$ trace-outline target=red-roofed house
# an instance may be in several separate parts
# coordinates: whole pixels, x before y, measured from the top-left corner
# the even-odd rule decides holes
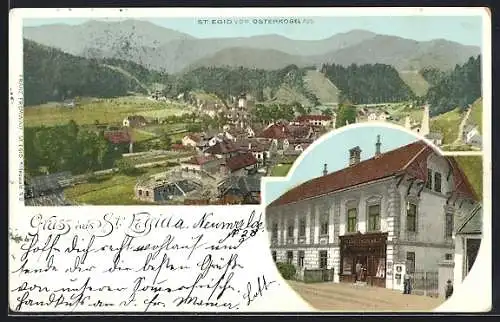
[[[286,124],[280,123],[274,123],[263,129],[263,131],[256,137],[263,138],[281,140],[288,138],[290,136],[290,132]]]
[[[238,175],[245,175],[255,170],[257,166],[258,161],[250,151],[246,153],[240,153],[237,155],[227,159],[222,163],[223,167],[221,167],[221,171],[225,174]]]
[[[191,134],[189,134],[183,137],[182,141],[182,145],[184,146],[197,147],[198,144],[201,140],[201,135],[193,133]]]
[[[332,123],[332,117],[324,115],[302,115],[297,117],[294,121],[295,124],[302,124],[300,125],[308,124],[318,126],[330,126]]]
[[[220,159],[225,159],[234,156],[238,154],[239,149],[235,144],[235,143],[231,141],[226,139],[221,139],[223,140],[218,141],[213,145],[204,150],[205,155],[212,155]]]
[[[114,144],[129,144],[132,140],[130,135],[128,131],[126,130],[114,130],[112,131],[105,131],[104,134],[104,138],[110,142]]]
[[[250,139],[242,140],[238,142],[241,151],[247,152],[251,152],[258,161],[262,163],[267,160],[271,157],[272,143],[266,140]]]
[[[200,170],[206,171],[210,173],[216,173],[219,169],[220,163],[220,159],[215,158],[214,156],[208,155],[209,156],[201,155],[197,155],[186,161],[180,163],[182,169],[189,171],[202,171]]]
[[[290,261],[297,266],[298,278],[309,279],[307,270],[323,270],[334,273],[317,276],[332,276],[334,282],[354,282],[400,290],[404,287],[402,279],[406,268],[411,275],[438,271],[439,264],[454,254],[454,235],[457,219],[470,212],[478,203],[478,198],[466,177],[453,158],[441,156],[421,140],[384,153],[380,153],[381,142],[377,140],[375,156],[361,162],[361,151],[358,146],[349,150],[349,164],[343,169],[328,174],[326,163],[322,175],[291,189],[275,200],[267,207],[266,214],[267,226],[270,230],[271,250],[278,262]],[[333,148],[332,157],[340,153]],[[363,268],[363,275],[358,269]]]
[[[269,140],[275,144],[279,150],[287,150],[291,141],[301,140],[305,140],[309,139],[314,136],[314,131],[311,126],[307,125],[288,125],[280,122],[269,125],[256,137],[260,138],[264,138]]]

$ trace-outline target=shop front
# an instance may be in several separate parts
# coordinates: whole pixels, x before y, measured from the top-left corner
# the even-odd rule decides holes
[[[353,283],[357,281],[361,282],[365,282],[369,285],[374,286],[385,287],[386,271],[386,253],[387,233],[369,233],[363,234],[359,233],[357,234],[340,236],[340,282]]]

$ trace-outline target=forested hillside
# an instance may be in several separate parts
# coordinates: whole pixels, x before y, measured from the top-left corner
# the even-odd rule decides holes
[[[163,93],[167,96],[174,96],[180,93],[195,90],[202,90],[209,93],[213,93],[224,99],[239,95],[244,92],[251,94],[255,97],[257,101],[261,101],[272,99],[281,86],[285,85],[299,92],[308,98],[314,105],[318,104],[317,97],[306,89],[303,80],[306,70],[295,65],[289,65],[284,68],[273,70],[269,70],[239,67],[201,67],[187,72],[178,76],[167,85]],[[269,93],[266,98],[265,92]]]
[[[64,125],[49,127],[39,127],[25,128],[25,169],[29,175],[38,175],[40,168],[44,168],[50,172],[63,171],[71,171],[73,174],[110,168],[120,156],[122,151],[115,149],[116,147],[104,139],[103,133],[98,133],[81,128],[73,120]]]
[[[373,64],[359,65],[353,64],[347,67],[334,64],[323,64],[322,71],[337,87],[341,92],[341,100],[348,100],[356,104],[360,104],[392,102],[407,100],[414,98],[414,94],[408,85],[401,79],[397,70],[393,67],[389,65],[379,64]]]
[[[130,91],[145,92],[136,81],[128,78],[120,72],[102,66],[95,60],[91,60],[64,53],[59,50],[41,45],[28,40],[24,40],[24,106],[36,105],[50,101],[60,101],[78,96],[91,96],[104,98],[109,97],[124,96]]]
[[[111,58],[107,58],[98,61],[101,63],[121,68],[129,73],[133,75],[148,85],[151,85],[155,83],[165,84],[172,81],[172,76],[166,73],[148,69],[142,65],[135,63],[131,61],[124,60]]]
[[[454,70],[448,73],[444,73],[433,69],[428,69],[421,72],[429,83],[433,84],[426,95],[426,99],[431,108],[431,115],[436,115],[444,113],[457,108],[464,109],[482,96],[481,89],[481,56],[471,57],[466,63],[461,66],[457,65]]]

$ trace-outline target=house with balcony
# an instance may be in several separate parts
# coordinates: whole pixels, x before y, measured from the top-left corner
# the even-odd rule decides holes
[[[352,282],[356,280],[369,285],[402,290],[402,266],[411,273],[416,270],[437,271],[440,262],[454,253],[455,217],[468,213],[478,204],[478,199],[468,180],[453,158],[441,156],[422,140],[382,153],[380,136],[375,145],[375,155],[361,162],[361,149],[357,146],[349,150],[349,163],[341,170],[329,173],[325,164],[322,176],[314,178],[288,191],[268,205],[266,209],[266,224],[269,234],[272,256],[278,262],[286,262],[296,265],[299,280],[308,270],[333,271],[333,282]],[[362,275],[355,274],[358,262],[364,270]],[[343,153],[332,148],[332,156]],[[319,274],[317,278],[327,278],[330,274]]]

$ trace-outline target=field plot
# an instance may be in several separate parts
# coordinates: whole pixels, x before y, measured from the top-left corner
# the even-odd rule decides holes
[[[278,164],[274,166],[271,171],[271,176],[286,176],[288,173],[293,164]]]
[[[472,104],[472,109],[467,123],[469,124],[478,126],[479,132],[482,133],[482,128],[483,104],[482,99],[479,99]]]
[[[134,189],[137,179],[137,175],[132,175],[130,176],[118,173],[99,176],[90,180],[86,183],[79,184],[75,186],[65,189],[64,193],[66,198],[71,201],[81,204],[100,205],[129,205],[140,204],[142,203],[134,199]],[[166,171],[167,167],[157,167],[144,170],[139,170],[141,175],[149,175]]]
[[[133,138],[134,142],[138,142],[150,140],[158,136],[154,133],[141,129],[136,128],[131,130],[131,137]]]
[[[396,104],[390,104],[387,109],[387,111],[392,117],[395,123],[400,125],[404,125],[406,117],[409,116],[411,120],[417,122],[421,122],[423,115],[423,110],[419,108],[415,108],[409,107],[409,104],[401,103]]]
[[[457,139],[458,135],[459,126],[463,116],[461,112],[457,109],[445,113],[431,119],[430,122],[430,128],[431,132],[442,133],[443,137],[443,145],[451,144]]]
[[[132,115],[141,115],[147,118],[164,117],[172,115],[179,115],[190,112],[190,108],[179,104],[167,103],[153,101],[145,97],[126,97],[107,99],[96,99],[83,101],[74,107],[66,107],[56,103],[50,103],[37,106],[27,107],[24,110],[24,119],[26,127],[43,126],[51,126],[61,124],[66,124],[69,120],[73,120],[80,125],[87,125],[99,123],[103,124],[108,123],[121,123],[125,117]]]
[[[422,97],[426,95],[430,87],[429,83],[428,83],[418,71],[401,71],[400,70],[399,75],[404,82],[408,85],[417,96],[421,96]]]

